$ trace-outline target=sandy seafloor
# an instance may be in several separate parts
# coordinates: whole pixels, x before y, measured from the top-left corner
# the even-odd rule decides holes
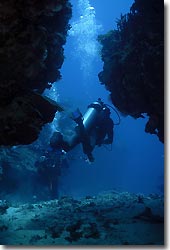
[[[96,196],[88,196],[77,201],[71,197],[64,196],[57,200],[42,202],[38,202],[35,204],[11,204],[1,200],[0,209],[0,245],[29,246],[105,246],[137,246],[141,245],[146,246],[160,246],[164,244],[164,201],[163,197],[154,194],[147,196],[125,192],[120,192],[112,191],[104,192]]]

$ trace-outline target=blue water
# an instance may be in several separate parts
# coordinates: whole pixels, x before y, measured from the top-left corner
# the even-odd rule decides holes
[[[114,140],[111,152],[104,147],[97,147],[94,151],[95,162],[90,165],[84,161],[81,146],[78,146],[67,156],[74,159],[69,160],[70,167],[60,181],[60,190],[61,194],[68,194],[76,197],[80,197],[87,194],[94,195],[102,191],[113,189],[147,194],[154,193],[161,193],[163,189],[159,188],[163,185],[164,159],[164,147],[155,135],[147,134],[144,131],[147,118],[136,120],[128,116],[129,117],[121,117],[121,124],[114,129]],[[116,28],[116,20],[122,14],[128,13],[133,2],[132,0],[108,0],[104,1],[94,0],[72,0],[73,8],[73,16],[70,22],[74,28],[69,34],[65,48],[65,60],[61,70],[62,80],[56,83],[54,87],[57,94],[56,99],[64,105],[69,105],[69,108],[73,110],[78,107],[84,113],[88,105],[100,97],[107,103],[111,105],[109,98],[109,93],[104,86],[99,84],[98,73],[102,70],[103,64],[100,58],[100,47],[95,38],[100,34],[104,34],[110,30]],[[117,123],[117,117],[115,113],[112,113],[113,120]],[[88,50],[83,49],[87,43]]]

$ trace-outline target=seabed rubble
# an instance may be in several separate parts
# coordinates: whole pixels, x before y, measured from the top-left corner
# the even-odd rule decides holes
[[[0,201],[0,244],[5,245],[89,245],[164,245],[164,197],[154,194],[147,196],[125,192],[111,191],[101,193],[96,196],[87,196],[79,200],[69,196],[63,196],[57,200],[46,201],[38,202],[34,204],[29,203],[23,204],[13,204],[7,201]]]

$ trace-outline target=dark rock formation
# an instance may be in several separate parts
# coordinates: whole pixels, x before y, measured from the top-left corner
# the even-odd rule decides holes
[[[6,200],[6,198],[9,200],[21,201],[21,200],[26,202],[27,201],[34,200],[33,196],[37,194],[35,192],[36,176],[36,170],[34,166],[37,158],[37,154],[32,150],[29,150],[26,146],[22,146],[14,150],[11,148],[3,148],[3,150],[1,146],[0,153],[0,197]],[[41,185],[41,189],[43,189],[42,187]]]
[[[105,84],[107,89],[111,92],[110,96],[113,103],[118,109],[121,112],[126,115],[130,115],[135,118],[142,117],[142,114],[147,113],[149,120],[146,125],[145,131],[152,134],[156,134],[163,143],[164,137],[164,6],[162,0],[135,0],[129,14],[120,16],[122,17],[117,22],[117,29],[109,32],[105,35],[98,36],[102,46],[102,59],[104,63],[103,71],[99,73],[99,78],[102,84]]]
[[[63,46],[66,41],[67,30],[69,29],[68,22],[71,16],[71,6],[67,0],[45,0],[41,1],[35,0],[31,1],[27,0],[23,1],[19,0],[8,0],[0,3],[0,145],[9,145],[26,144],[30,143],[36,139],[42,126],[46,123],[53,120],[55,113],[58,109],[57,105],[44,98],[40,95],[46,88],[50,88],[51,84],[61,78],[59,70],[64,60],[63,51]]]
[[[66,166],[62,162],[62,171],[61,168],[61,164],[55,154],[55,160],[53,154],[48,158],[46,154],[45,155],[45,150],[37,149],[32,145],[13,147],[1,147],[0,150],[0,197],[5,200],[7,199],[11,201],[34,202],[38,200],[43,200],[43,201],[52,199],[52,194],[56,198],[58,190],[58,180],[65,169]],[[50,184],[55,182],[55,187],[53,190]],[[51,167],[55,165],[55,168]]]

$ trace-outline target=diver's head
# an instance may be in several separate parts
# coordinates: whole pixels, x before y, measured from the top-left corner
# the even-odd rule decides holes
[[[104,104],[102,100],[100,99],[102,98],[98,98],[98,102],[102,105]]]
[[[56,147],[60,147],[62,145],[63,139],[63,135],[58,131],[57,131],[53,133],[51,138],[50,139],[50,146],[55,148]]]

